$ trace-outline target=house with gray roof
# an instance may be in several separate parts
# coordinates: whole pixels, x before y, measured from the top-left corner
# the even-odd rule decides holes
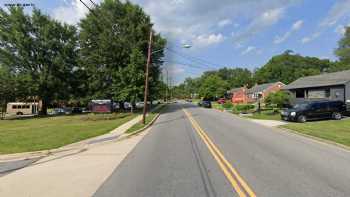
[[[322,99],[337,100],[344,101],[350,107],[350,70],[345,71],[337,72],[318,75],[301,78],[284,87],[283,89],[290,91],[295,100],[305,100]]]
[[[281,82],[276,82],[272,83],[267,83],[253,86],[253,87],[247,90],[247,93],[249,102],[256,102],[260,99],[264,100],[270,93],[272,93],[280,91],[280,90],[286,85]]]

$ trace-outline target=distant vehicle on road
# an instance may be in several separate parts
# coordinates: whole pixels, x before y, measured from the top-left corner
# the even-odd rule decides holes
[[[309,101],[301,102],[296,104],[291,108],[284,110],[281,111],[281,117],[283,120],[290,121],[296,121],[302,123],[303,123],[309,120],[329,119],[331,118],[337,120],[338,120],[342,119],[342,115],[346,110],[346,106],[344,102],[340,101],[333,101],[325,100],[323,101]]]
[[[217,102],[220,104],[225,104],[226,102],[227,101],[223,98],[220,98]]]
[[[37,103],[31,103],[17,102],[15,103],[8,103],[7,106],[6,113],[9,115],[34,115],[38,114],[39,108],[39,104]]]
[[[205,108],[212,108],[212,106],[211,101],[207,100],[203,100],[205,101],[202,101],[201,106],[203,106]]]

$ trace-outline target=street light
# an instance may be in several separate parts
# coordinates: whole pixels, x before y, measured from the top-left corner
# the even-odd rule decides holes
[[[152,52],[152,46],[153,32],[151,27],[150,34],[148,50],[148,55],[146,67],[145,79],[145,83],[144,100],[144,105],[142,121],[143,124],[146,124],[146,120],[147,106],[148,88],[149,84],[148,82],[149,72],[149,66],[151,62],[151,55],[152,55],[159,52],[163,51],[168,48],[165,48],[155,51]],[[182,48],[187,48],[187,49],[192,47],[192,46],[188,44],[184,44],[183,43]]]

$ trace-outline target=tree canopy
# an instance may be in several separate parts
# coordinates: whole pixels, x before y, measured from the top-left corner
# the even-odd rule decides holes
[[[89,95],[94,98],[104,98],[113,99],[117,101],[132,101],[139,100],[143,96],[144,68],[146,60],[149,34],[152,28],[150,18],[140,7],[129,2],[124,3],[118,0],[106,0],[92,10],[80,23],[81,30],[79,35],[81,48],[80,52],[81,64],[86,68],[88,75],[87,79],[89,86]],[[160,66],[162,63],[163,52],[161,51],[152,56],[152,65],[150,68],[150,93],[159,84]],[[165,47],[166,41],[158,34],[154,35],[153,50],[160,50]]]
[[[35,9],[31,15],[26,15],[21,7],[13,7],[7,12],[0,8],[0,14],[2,19],[0,23],[0,38],[1,42],[0,53],[0,64],[7,68],[13,79],[18,79],[18,83],[24,80],[26,82],[21,84],[21,89],[24,89],[27,98],[34,97],[38,97],[43,101],[42,113],[46,114],[47,106],[53,99],[68,99],[73,90],[71,80],[77,70],[77,40],[76,27],[65,24],[62,24],[41,13],[39,9]]]
[[[347,27],[344,36],[338,43],[339,46],[338,47],[335,52],[335,53],[339,58],[341,62],[347,65],[350,65],[350,27]]]

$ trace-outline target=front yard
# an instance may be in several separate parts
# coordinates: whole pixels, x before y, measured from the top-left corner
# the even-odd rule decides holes
[[[291,123],[280,127],[285,128],[293,130],[300,133],[320,138],[327,140],[333,141],[343,145],[350,146],[350,119],[346,119],[339,121],[333,120],[325,121],[309,122],[301,124],[299,123]]]
[[[252,115],[251,116],[247,116],[248,118],[264,120],[281,120],[281,118],[280,113],[276,112],[275,112],[272,110],[268,110],[264,111],[261,111],[259,114],[258,112],[252,113]]]
[[[0,120],[0,154],[5,154],[52,149],[100,135],[107,133],[117,127],[135,117],[138,114],[130,114],[126,114],[94,115],[93,114],[87,115],[63,116],[54,117],[36,118],[20,120]]]

